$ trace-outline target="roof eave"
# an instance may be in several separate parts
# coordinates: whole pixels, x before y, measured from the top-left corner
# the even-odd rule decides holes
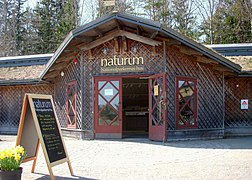
[[[46,67],[44,71],[40,74],[40,79],[43,79],[47,72],[57,59],[64,50],[67,45],[69,44],[72,39],[80,34],[88,31],[89,30],[107,22],[111,20],[116,19],[129,22],[155,30],[162,32],[168,36],[169,36],[192,48],[209,57],[213,59],[237,73],[241,73],[241,68],[238,64],[233,63],[220,55],[215,53],[210,49],[192,40],[181,34],[169,29],[162,27],[162,23],[150,21],[146,19],[135,17],[135,16],[118,13],[113,13],[108,15],[107,15],[89,23],[85,25],[70,32],[63,42],[61,44],[52,57],[48,62]]]
[[[48,84],[48,82],[43,81],[39,79],[27,79],[25,80],[12,80],[0,81],[0,86],[8,86],[23,85],[35,85]]]

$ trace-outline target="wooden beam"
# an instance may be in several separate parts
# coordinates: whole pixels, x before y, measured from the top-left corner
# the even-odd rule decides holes
[[[215,70],[227,72],[232,72],[234,71],[222,65],[214,65],[213,68]]]
[[[61,70],[53,70],[55,71],[48,72],[45,77],[46,78],[53,78],[59,75]]]
[[[114,37],[114,51],[118,53],[120,50],[119,42],[118,37]]]
[[[157,36],[159,32],[157,31],[156,31],[150,35],[150,38],[153,39]]]
[[[200,62],[208,64],[209,63],[214,64],[218,64],[218,62],[204,56],[196,56],[198,55],[195,56],[197,61]]]
[[[147,44],[153,46],[158,46],[162,44],[162,42],[158,41],[142,36],[140,36],[136,34],[124,31],[122,31],[120,32],[121,36],[125,36],[130,39]]]
[[[233,72],[224,72],[224,76],[233,76],[231,77],[236,76],[238,75]]]
[[[130,39],[147,44],[153,46],[157,46],[162,44],[161,42],[148,38],[142,36],[136,35],[136,34],[121,30],[119,30],[117,31],[102,37],[92,42],[87,44],[79,49],[84,50],[88,50],[98,46],[104,43],[113,39],[115,38],[113,37],[124,36]]]
[[[81,42],[90,42],[96,39],[94,36],[82,36],[80,35],[77,37],[74,38]]]
[[[89,59],[93,59],[93,56],[91,48],[88,52]]]
[[[70,63],[74,60],[72,59],[68,59],[68,61],[64,61],[60,63],[54,64],[52,66],[49,70],[48,72],[58,71],[59,69],[63,69],[64,68]]]
[[[103,37],[104,35],[104,34],[100,29],[96,27],[95,29],[94,27],[94,31],[98,34],[99,37]]]
[[[55,63],[57,64],[58,63],[62,62],[67,61],[71,58],[75,58],[77,54],[76,53],[72,53],[70,54],[69,52],[69,54],[58,58]]]
[[[124,36],[122,36],[122,39],[123,51],[126,52],[128,51],[128,47],[127,38]]]
[[[202,56],[203,54],[193,49],[183,45],[173,45],[177,47],[175,48],[178,48],[180,52],[185,54],[188,55],[193,55]]]
[[[141,26],[138,25],[137,28],[137,35],[142,35],[143,30]]]
[[[120,22],[117,18],[115,21],[119,30],[122,30],[123,29],[123,25],[122,22]]]

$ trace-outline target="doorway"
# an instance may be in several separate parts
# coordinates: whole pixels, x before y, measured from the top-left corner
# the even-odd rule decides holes
[[[148,123],[149,114],[148,111],[149,101],[148,96],[149,98],[148,89],[148,79],[134,78],[123,78],[122,81],[122,100],[123,104],[122,108],[123,112],[122,129],[123,127],[123,138],[127,138],[144,137],[148,138],[148,134],[149,130]]]
[[[166,81],[166,74],[164,73],[147,76],[116,76],[110,77],[106,76],[94,77],[94,138],[116,138],[139,137],[149,137],[150,140],[161,141],[165,141],[167,137],[167,99],[166,92],[167,88]]]

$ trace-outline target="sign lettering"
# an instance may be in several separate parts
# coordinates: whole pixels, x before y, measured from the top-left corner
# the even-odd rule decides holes
[[[105,58],[101,59],[101,73],[115,73],[132,72],[143,72],[144,70],[144,61],[143,57],[117,57],[115,54],[113,58]]]

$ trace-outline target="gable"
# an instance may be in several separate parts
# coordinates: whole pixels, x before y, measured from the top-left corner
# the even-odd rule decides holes
[[[205,63],[213,63],[221,69],[236,73],[240,73],[241,67],[208,48],[190,39],[179,33],[164,27],[160,23],[145,19],[129,15],[118,13],[113,13],[113,14],[105,16],[72,31],[62,43],[48,63],[44,71],[42,72],[40,77],[44,80],[50,81],[59,75],[62,70],[70,63],[72,62],[81,51],[89,50],[103,43],[118,37],[123,37],[131,39],[153,46],[153,47],[158,46],[165,42],[168,46],[176,46],[182,52],[190,55],[194,55],[198,61]]]

